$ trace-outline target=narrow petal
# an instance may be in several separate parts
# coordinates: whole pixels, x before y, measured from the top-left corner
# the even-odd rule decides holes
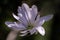
[[[39,22],[40,16],[41,15],[38,15],[35,21],[36,26]]]
[[[21,7],[19,5],[17,10],[19,14],[20,12],[21,14]]]
[[[6,21],[5,23],[8,27],[12,27],[16,25],[12,22],[10,22]]]
[[[22,13],[18,13],[19,18],[20,17],[24,17]]]
[[[43,25],[45,21],[46,20],[40,20],[38,24],[39,25]]]
[[[33,5],[32,8],[33,11],[35,15],[38,13],[37,6]]]
[[[51,13],[50,15],[44,16],[39,19],[42,20],[48,21],[53,18],[53,15]]]
[[[19,32],[21,33],[27,33],[27,30],[23,31]]]
[[[23,7],[18,6],[17,12],[18,10],[18,16],[22,16],[25,17],[25,13],[22,8]]]
[[[40,20],[40,15],[38,15],[36,19],[35,24],[36,26],[41,25],[43,25],[45,21],[46,20]]]
[[[44,24],[45,20],[39,20],[36,25],[36,26],[40,25],[39,26]]]
[[[27,35],[27,33],[25,33],[18,36],[22,36],[22,37]]]
[[[35,16],[36,17],[38,12],[37,7],[38,6],[33,5],[32,8],[31,13],[33,14],[31,15],[35,15],[33,17],[35,20]]]
[[[52,19],[53,15],[50,15],[44,16],[40,18],[38,14],[36,21],[35,22],[36,25],[43,25],[45,21],[50,21],[48,20]]]
[[[43,27],[39,26],[35,28],[37,29],[36,30],[43,36],[45,35],[45,29]]]
[[[12,12],[13,17],[18,20],[21,19],[13,13]]]

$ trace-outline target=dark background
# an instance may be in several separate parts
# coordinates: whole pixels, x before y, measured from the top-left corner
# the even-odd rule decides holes
[[[37,6],[38,8],[39,14],[42,16],[50,14],[53,14],[54,15],[53,19],[47,22],[43,25],[46,30],[46,35],[44,36],[39,35],[41,34],[34,35],[27,37],[29,36],[23,37],[17,37],[17,40],[60,40],[60,0],[0,0],[0,40],[6,40],[7,35],[8,35],[11,30],[6,26],[4,22],[7,21],[16,21],[13,17],[12,15],[13,11],[16,15],[17,14],[17,10],[18,6],[21,6],[23,4],[21,3],[26,3],[31,7],[33,4]]]

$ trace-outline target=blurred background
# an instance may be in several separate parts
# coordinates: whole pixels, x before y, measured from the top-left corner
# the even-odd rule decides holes
[[[44,23],[43,26],[44,27],[46,31],[46,35],[44,36],[39,35],[41,34],[34,35],[36,34],[29,36],[24,37],[20,37],[18,36],[16,40],[60,40],[60,0],[0,0],[0,40],[6,40],[7,36],[11,30],[12,29],[10,29],[5,25],[5,21],[16,21],[13,17],[12,15],[13,11],[16,15],[17,14],[17,10],[18,6],[21,6],[23,2],[24,3],[27,3],[31,8],[32,5],[36,5],[38,8],[39,14],[42,16],[50,14],[53,14],[54,15],[53,19],[49,21]]]

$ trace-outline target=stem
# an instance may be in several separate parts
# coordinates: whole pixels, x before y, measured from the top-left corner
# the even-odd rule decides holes
[[[18,32],[14,31],[11,31],[8,35],[6,40],[16,40],[16,39]]]

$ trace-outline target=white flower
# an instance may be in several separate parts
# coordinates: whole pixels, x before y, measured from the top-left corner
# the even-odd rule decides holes
[[[45,21],[50,21],[48,20],[52,19],[53,15],[52,14],[50,15],[45,16],[41,17],[39,17],[41,16],[37,14],[38,12],[37,8],[34,4],[30,9],[29,7],[25,2],[24,4],[23,2],[22,7],[18,6],[18,16],[16,16],[13,12],[13,17],[17,20],[19,21],[17,22],[8,22],[8,21],[4,23],[8,26],[8,27],[14,30],[17,30],[18,32],[18,30],[22,32],[19,32],[23,34],[19,36],[24,36],[28,34],[29,32],[31,35],[38,32],[43,36],[45,35],[45,29],[41,26],[43,25]]]

